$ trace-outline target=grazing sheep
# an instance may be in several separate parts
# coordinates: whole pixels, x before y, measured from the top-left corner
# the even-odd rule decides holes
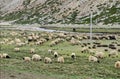
[[[109,52],[109,58],[110,56],[115,57],[115,56],[118,57],[118,52],[115,50]]]
[[[110,40],[116,40],[116,36],[112,35],[108,36]]]
[[[97,49],[95,48],[98,46],[94,45],[92,47],[93,49]]]
[[[15,43],[21,43],[21,40],[17,38],[15,38]]]
[[[108,51],[108,49],[104,49],[104,51]]]
[[[79,45],[80,43],[80,41],[74,38],[71,38],[70,42],[72,46],[73,45]]]
[[[54,41],[52,41],[49,46],[51,47],[56,45],[57,43]]]
[[[32,57],[32,60],[35,61],[41,61],[42,59],[40,55],[36,54],[35,53]]]
[[[45,57],[44,60],[45,63],[52,63],[52,62],[51,58],[47,57]]]
[[[18,48],[14,48],[15,53],[16,52],[19,52],[21,50]]]
[[[3,41],[0,42],[1,45],[6,43]]]
[[[95,51],[92,49],[90,49],[88,50],[90,54],[95,54]]]
[[[114,64],[115,68],[120,68],[120,61],[115,62],[115,66]]]
[[[50,49],[49,48],[48,53],[52,53],[54,52]]]
[[[10,57],[7,53],[3,53],[2,56],[2,58],[10,58]]]
[[[31,58],[29,57],[25,57],[22,59],[26,62],[32,61],[31,60]]]
[[[20,42],[15,44],[20,47],[25,45],[27,43]]]
[[[88,59],[90,63],[91,61],[94,62],[99,62],[97,63],[101,62],[98,60],[99,59],[94,56],[90,55]]]
[[[64,57],[60,56],[60,58],[59,56],[57,60],[58,62],[59,63],[64,63]]]
[[[75,53],[72,53],[71,56],[72,59],[75,59],[76,57]]]
[[[54,57],[57,58],[58,57],[58,53],[56,52],[54,52]]]
[[[32,36],[28,36],[28,42],[31,42],[33,40]]]
[[[97,58],[104,58],[104,53],[102,52],[96,52],[95,55]]]
[[[31,55],[33,53],[35,53],[35,49],[33,48],[31,48],[30,51]]]
[[[89,52],[89,51],[88,47],[83,47],[81,51],[82,53],[86,52],[85,53]]]

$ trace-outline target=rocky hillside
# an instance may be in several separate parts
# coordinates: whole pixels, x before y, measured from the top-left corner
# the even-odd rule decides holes
[[[91,10],[93,14],[93,20],[94,24],[102,23],[103,24],[119,24],[120,22],[120,0],[0,0],[0,19],[3,20],[16,20],[16,23],[38,23],[45,24],[58,23],[79,24],[88,24],[90,19],[89,17]]]

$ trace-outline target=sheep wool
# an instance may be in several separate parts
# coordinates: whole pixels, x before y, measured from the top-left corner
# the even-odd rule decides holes
[[[10,58],[10,57],[7,53],[3,53],[2,56],[2,58]]]
[[[64,57],[60,56],[62,57],[58,57],[57,61],[59,62],[57,63],[64,63]]]
[[[75,59],[76,57],[75,53],[72,53],[71,56],[72,59]]]
[[[41,61],[42,59],[40,55],[36,54],[35,53],[32,57],[32,60],[35,61]]]
[[[35,49],[33,48],[31,48],[30,51],[30,53],[35,53]]]
[[[83,53],[88,53],[89,52],[88,47],[83,47],[81,51]]]
[[[48,53],[52,53],[54,52],[50,49],[49,48]]]
[[[31,58],[29,57],[25,57],[22,59],[26,62],[32,61],[31,60]]]
[[[118,56],[118,52],[115,50],[111,51],[110,50],[109,57],[111,56],[114,57],[116,56],[117,57]]]
[[[120,61],[115,62],[115,66],[114,64],[115,68],[120,68]]]
[[[104,53],[102,52],[96,52],[95,55],[97,58],[104,58]]]
[[[19,52],[21,50],[18,48],[14,48],[15,53],[16,52]]]
[[[51,58],[47,57],[45,57],[44,60],[45,63],[52,63],[52,62]]]
[[[54,56],[55,58],[58,57],[58,53],[56,52],[54,52]]]
[[[94,62],[98,62],[99,63],[98,57],[97,59],[95,56],[90,55],[88,59],[90,63],[91,61]]]

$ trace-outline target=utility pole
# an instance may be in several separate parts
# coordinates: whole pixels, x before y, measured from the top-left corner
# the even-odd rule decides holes
[[[93,12],[91,11],[93,11],[91,6],[90,9],[90,44],[92,48],[92,18]]]

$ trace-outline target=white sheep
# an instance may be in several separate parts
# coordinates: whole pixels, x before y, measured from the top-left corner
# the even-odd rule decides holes
[[[25,57],[22,59],[26,62],[32,61],[31,60],[31,58],[29,57]]]
[[[120,68],[120,61],[119,61],[115,62],[114,68],[115,67],[116,68]]]
[[[21,43],[21,40],[17,38],[15,38],[15,43]]]
[[[82,53],[86,52],[85,53],[89,52],[89,51],[88,47],[83,47],[81,51]]]
[[[51,47],[56,45],[56,42],[54,41],[52,41],[49,46]]]
[[[99,64],[99,61],[97,57],[90,55],[88,59],[90,63],[91,61],[94,62],[98,62]]]
[[[98,50],[95,54],[96,57],[99,58],[104,58],[104,53],[102,52],[98,52]]]
[[[75,53],[72,53],[71,56],[72,59],[75,59],[76,57]]]
[[[58,62],[59,63],[64,63],[64,57],[60,56],[60,58],[59,56],[57,60]]]
[[[3,53],[2,56],[2,58],[10,58],[10,57],[7,53]]]
[[[49,53],[53,53],[53,50],[49,49],[48,52]]]
[[[16,52],[19,52],[20,50],[20,48],[14,48],[15,53]]]
[[[118,57],[118,52],[115,50],[109,52],[109,58],[110,56],[115,57],[115,56]]]
[[[74,45],[79,45],[80,43],[80,41],[74,38],[73,37],[70,41],[71,44]]]
[[[45,57],[44,60],[45,63],[52,63],[52,62],[51,58],[47,57]]]
[[[58,57],[58,53],[56,52],[54,52],[54,56],[55,58]]]
[[[30,51],[31,55],[33,53],[35,53],[35,49],[33,48],[31,48]]]
[[[41,61],[42,59],[40,55],[36,54],[35,53],[32,57],[32,60],[35,61]]]

